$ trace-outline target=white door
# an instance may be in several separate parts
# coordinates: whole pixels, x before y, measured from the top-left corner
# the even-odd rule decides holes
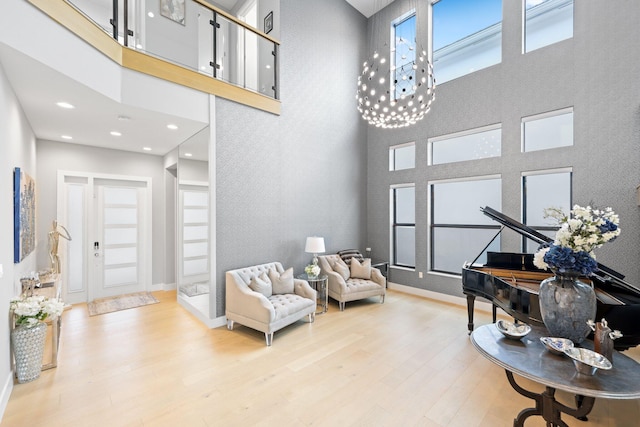
[[[144,234],[145,202],[147,189],[145,183],[98,179],[94,181],[95,223],[95,232],[92,246],[94,267],[93,275],[94,283],[92,287],[94,299],[144,291],[146,280],[144,267],[142,263],[146,252]]]
[[[181,184],[179,191],[178,234],[178,260],[178,285],[192,284],[198,282],[205,282],[208,286],[209,278],[209,217],[208,184],[194,184]]]
[[[151,178],[96,176],[84,174],[62,173],[58,214],[59,223],[68,226],[72,239],[63,250],[62,262],[64,266],[62,277],[64,300],[70,303],[86,302],[94,299],[150,290],[151,272]]]

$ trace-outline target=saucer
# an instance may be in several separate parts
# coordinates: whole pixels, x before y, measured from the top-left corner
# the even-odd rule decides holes
[[[505,336],[511,339],[518,340],[527,335],[531,331],[531,327],[529,325],[522,323],[515,324],[511,322],[503,320],[498,320],[495,324],[497,329]]]
[[[566,349],[574,347],[574,343],[570,340],[565,338],[551,337],[541,337],[540,340],[550,352],[556,354],[560,355],[564,355]]]
[[[565,354],[572,358],[576,369],[579,373],[587,375],[594,375],[598,369],[608,370],[612,368],[612,364],[607,358],[600,354],[585,348],[569,348],[565,350]]]

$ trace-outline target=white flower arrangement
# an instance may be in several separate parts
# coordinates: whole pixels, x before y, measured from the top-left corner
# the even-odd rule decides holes
[[[31,327],[35,326],[38,322],[43,321],[48,317],[56,317],[61,315],[64,309],[64,303],[58,299],[50,299],[40,295],[35,295],[31,296],[21,296],[10,301],[10,311],[17,317],[16,324]]]
[[[321,270],[319,266],[314,264],[310,264],[305,267],[305,273],[309,276],[317,276],[320,274]]]
[[[534,256],[534,265],[540,269],[554,268],[563,273],[567,271],[577,271],[585,275],[590,275],[598,268],[593,251],[620,235],[619,218],[609,206],[605,210],[594,209],[590,206],[584,207],[575,204],[569,215],[565,215],[559,208],[549,208],[544,210],[544,216],[556,219],[561,228],[556,233],[554,244],[540,248]]]

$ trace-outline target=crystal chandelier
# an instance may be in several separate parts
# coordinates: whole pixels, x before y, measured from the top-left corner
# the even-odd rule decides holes
[[[429,111],[431,105],[435,98],[435,92],[436,84],[433,72],[433,68],[428,58],[427,51],[421,48],[417,49],[417,40],[409,40],[395,34],[394,41],[395,54],[393,64],[388,60],[386,55],[391,55],[391,49],[385,44],[386,52],[374,51],[373,55],[364,62],[362,71],[358,78],[356,99],[358,104],[358,110],[362,116],[369,124],[382,128],[397,128],[412,125],[423,118]],[[381,26],[373,21],[373,33],[380,30]],[[372,41],[377,39],[372,37]]]

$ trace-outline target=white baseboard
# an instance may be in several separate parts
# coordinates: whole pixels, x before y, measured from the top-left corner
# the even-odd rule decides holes
[[[9,374],[5,381],[0,394],[0,422],[4,415],[13,387],[14,372],[9,370]]]
[[[219,327],[226,325],[226,316],[211,319],[207,317],[199,310],[184,300],[184,298],[180,295],[178,295],[178,302],[182,307],[188,311],[209,328],[213,329]]]
[[[164,283],[159,283],[157,284],[152,284],[149,291],[151,292],[160,291],[166,291],[175,290],[176,288],[176,284],[174,283],[168,283],[170,284]]]
[[[461,306],[466,309],[467,305],[466,297],[462,297],[444,294],[437,292],[427,290],[404,285],[388,282],[388,288],[394,290],[405,293],[423,297],[447,303]],[[483,301],[475,300],[474,309],[491,313],[493,304]]]

